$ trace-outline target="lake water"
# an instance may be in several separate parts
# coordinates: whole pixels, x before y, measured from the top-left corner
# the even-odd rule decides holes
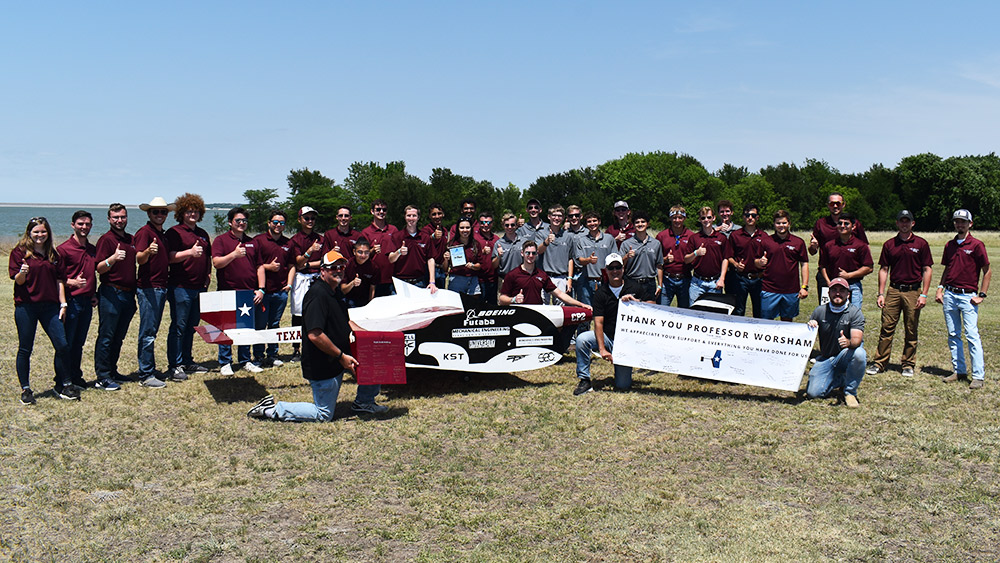
[[[107,221],[107,206],[99,207],[63,205],[41,206],[11,206],[0,206],[0,241],[10,244],[19,240],[31,218],[42,216],[48,220],[53,231],[54,240],[60,243],[72,235],[71,218],[76,211],[82,209],[91,213],[95,219],[90,238],[93,243],[110,228]],[[147,222],[147,214],[134,206],[127,206],[129,221],[127,232],[133,233]],[[209,209],[200,225],[212,235],[214,230],[214,215],[225,215],[229,210]],[[166,229],[175,223],[172,213],[165,224]]]

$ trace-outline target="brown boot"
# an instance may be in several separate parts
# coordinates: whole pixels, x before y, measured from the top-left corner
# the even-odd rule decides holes
[[[942,378],[942,382],[948,383],[957,382],[959,379],[959,374],[955,372],[953,372],[953,373],[946,377]]]

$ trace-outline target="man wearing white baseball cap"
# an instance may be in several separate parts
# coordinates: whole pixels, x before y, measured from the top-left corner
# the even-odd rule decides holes
[[[604,360],[614,363],[612,354],[619,302],[640,301],[653,303],[654,296],[649,292],[647,287],[634,280],[625,280],[624,275],[624,262],[621,254],[613,253],[605,258],[605,267],[608,278],[608,283],[600,285],[594,293],[592,302],[593,310],[594,330],[585,332],[577,336],[576,349],[578,384],[574,391],[574,395],[582,395],[593,390],[590,371],[591,356],[595,348]],[[631,388],[632,380],[632,367],[619,365],[614,365],[614,384],[616,390],[627,390]]]

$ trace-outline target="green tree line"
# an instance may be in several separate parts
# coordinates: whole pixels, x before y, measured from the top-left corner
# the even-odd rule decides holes
[[[605,163],[539,177],[525,191],[510,183],[503,187],[452,172],[449,168],[435,168],[427,181],[407,172],[403,161],[352,163],[342,183],[307,168],[291,170],[287,178],[287,194],[283,199],[277,188],[250,189],[243,193],[252,231],[265,230],[267,209],[276,207],[287,211],[290,227],[295,228],[296,210],[307,204],[319,211],[318,230],[333,228],[338,206],[347,205],[353,210],[355,226],[362,227],[370,222],[370,203],[379,197],[387,202],[390,210],[389,221],[399,225],[406,205],[417,205],[425,216],[430,205],[437,202],[444,207],[448,224],[456,220],[462,199],[475,199],[479,210],[491,210],[497,218],[504,212],[523,213],[527,199],[537,198],[544,206],[573,204],[601,213],[605,224],[611,222],[613,202],[627,200],[632,208],[648,210],[656,227],[664,227],[670,206],[681,204],[687,208],[691,219],[697,209],[727,198],[738,212],[746,204],[756,204],[765,218],[778,209],[786,209],[792,217],[793,228],[805,230],[828,212],[825,203],[828,194],[838,192],[844,195],[847,210],[857,216],[869,230],[892,230],[897,212],[908,208],[914,215],[921,231],[951,230],[951,214],[959,207],[972,211],[977,229],[1000,229],[1000,159],[993,153],[982,156],[941,157],[928,153],[905,157],[894,169],[878,164],[861,173],[842,173],[824,161],[809,159],[802,165],[784,162],[755,171],[729,164],[711,173],[693,156],[675,152],[656,151],[647,153],[630,153]],[[216,230],[227,229],[223,219]]]

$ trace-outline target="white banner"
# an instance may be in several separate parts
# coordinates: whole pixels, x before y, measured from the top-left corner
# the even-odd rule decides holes
[[[740,317],[634,302],[619,304],[616,334],[612,353],[615,363],[663,372],[790,391],[798,391],[818,331],[805,324]]]

